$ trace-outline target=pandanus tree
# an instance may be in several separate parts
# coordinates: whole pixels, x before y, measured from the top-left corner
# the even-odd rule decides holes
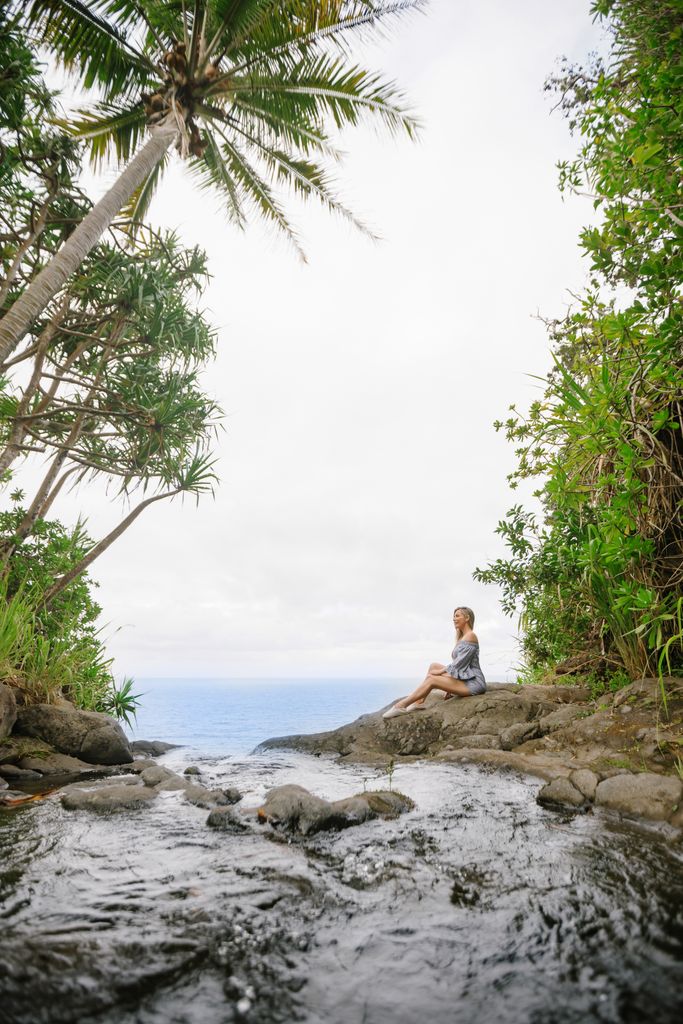
[[[1,560],[8,566],[16,551],[40,527],[65,484],[98,478],[128,498],[142,489],[144,496],[112,531],[91,547],[45,592],[49,602],[98,557],[153,503],[185,492],[198,496],[211,488],[215,478],[209,449],[220,415],[215,403],[202,392],[197,375],[213,353],[213,333],[189,300],[206,282],[205,255],[198,250],[183,250],[174,234],[160,236],[142,227],[133,248],[99,243],[65,291],[59,322],[50,319],[30,360],[31,378],[13,395],[8,385],[4,395],[3,424],[6,444],[0,458],[9,467],[19,455],[40,451],[47,459],[46,470],[29,503],[0,547]]]
[[[277,225],[299,249],[298,239],[277,192],[283,186],[304,197],[316,197],[326,208],[358,221],[337,199],[327,166],[337,155],[331,133],[370,116],[391,131],[414,135],[416,126],[394,85],[353,63],[350,48],[354,40],[391,18],[421,5],[422,0],[90,0],[31,0],[18,6],[23,23],[54,56],[79,77],[85,88],[96,88],[100,99],[68,125],[71,133],[87,142],[95,161],[114,155],[124,168],[115,183],[86,216],[47,266],[33,279],[0,321],[0,362],[4,362],[122,210],[135,221],[143,218],[174,146],[203,186],[219,191],[229,218],[242,227],[253,210]]]

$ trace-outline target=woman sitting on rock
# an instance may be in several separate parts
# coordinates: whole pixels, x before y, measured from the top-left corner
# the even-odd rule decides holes
[[[409,696],[401,699],[390,709],[383,714],[383,718],[390,719],[423,708],[425,699],[432,690],[445,691],[445,700],[454,696],[465,697],[483,694],[486,690],[486,683],[479,664],[479,645],[477,635],[473,632],[474,612],[469,607],[459,607],[454,610],[453,619],[456,631],[456,643],[452,653],[452,659],[448,667],[438,663],[432,663],[424,680]]]

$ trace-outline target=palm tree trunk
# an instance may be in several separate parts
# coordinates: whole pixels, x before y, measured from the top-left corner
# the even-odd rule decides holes
[[[133,193],[146,179],[164,155],[178,134],[178,126],[172,122],[158,125],[151,129],[151,137],[110,189],[90,211],[47,265],[29,285],[0,322],[0,364],[4,362],[20,342],[36,318],[68,280],[95,245]]]
[[[123,533],[148,506],[157,501],[174,496],[181,493],[182,487],[177,489],[145,499],[139,504],[108,534],[93,547],[84,558],[65,574],[61,577],[47,590],[44,600],[46,605],[50,603],[54,597],[87,569],[97,557],[103,553],[112,543],[120,537]]]

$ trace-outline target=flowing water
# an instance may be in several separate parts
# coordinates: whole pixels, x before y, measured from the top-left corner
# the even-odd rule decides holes
[[[636,828],[598,814],[558,815],[534,803],[539,781],[471,766],[418,763],[397,767],[392,785],[415,799],[416,809],[400,818],[295,840],[258,825],[246,834],[217,833],[206,826],[207,811],[189,805],[179,793],[165,793],[146,808],[105,816],[63,811],[56,794],[0,816],[0,1023],[5,1024],[225,1024],[232,1021],[330,1024],[415,1024],[420,1021],[455,1024],[504,1020],[510,1024],[585,1024],[589,1022],[680,1022],[683,1005],[683,849],[664,834]],[[376,771],[291,752],[195,756],[195,750],[177,749],[160,760],[177,771],[194,761],[207,784],[236,785],[244,794],[243,806],[256,807],[268,787],[293,781],[330,800],[388,784]]]

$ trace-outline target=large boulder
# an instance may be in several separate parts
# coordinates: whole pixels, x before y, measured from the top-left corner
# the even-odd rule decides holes
[[[111,765],[130,763],[134,758],[127,739],[121,728],[115,721],[105,714],[42,704],[19,709],[14,733],[43,739],[60,752],[77,758],[90,764]]]
[[[285,785],[269,790],[263,805],[257,809],[260,822],[268,822],[275,826],[299,832],[304,835],[330,828],[346,828],[378,817],[393,818],[415,806],[409,798],[397,792],[373,791],[332,802],[327,801],[312,794],[302,787],[295,785]]]
[[[659,821],[668,821],[680,805],[683,794],[683,783],[677,779],[670,776],[662,776],[652,773],[642,773],[636,775],[622,774],[603,780],[597,787],[595,795],[595,803],[628,815],[633,815]]]
[[[15,696],[12,688],[4,684],[0,684],[0,741],[11,733],[16,721],[17,713],[17,708]]]

